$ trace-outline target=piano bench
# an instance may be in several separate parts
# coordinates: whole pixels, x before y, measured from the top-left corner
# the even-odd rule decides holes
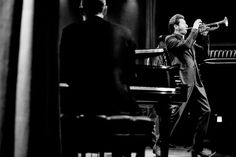
[[[91,116],[87,116],[81,115],[74,117],[62,117],[62,145],[64,157],[67,157],[69,153],[71,157],[72,155],[77,157],[79,153],[80,154],[85,157],[86,153],[97,153],[101,155],[99,156],[104,156],[105,153],[110,153],[114,156],[119,156],[119,157],[128,155],[130,157],[131,153],[135,153],[139,156],[144,157],[146,147],[152,147],[154,144],[155,137],[153,133],[154,129],[154,121],[148,117],[144,116],[116,115],[110,116],[103,115]]]

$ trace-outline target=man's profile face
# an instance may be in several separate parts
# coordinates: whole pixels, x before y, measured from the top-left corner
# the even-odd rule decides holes
[[[187,25],[185,20],[183,19],[179,19],[179,23],[175,28],[176,31],[180,34],[185,35],[187,32],[188,25]]]

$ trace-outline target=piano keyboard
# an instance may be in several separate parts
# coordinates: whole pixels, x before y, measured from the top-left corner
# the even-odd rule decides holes
[[[176,88],[162,87],[154,87],[140,86],[130,86],[131,91],[132,90],[136,90],[149,91],[165,92],[175,92],[176,90]]]

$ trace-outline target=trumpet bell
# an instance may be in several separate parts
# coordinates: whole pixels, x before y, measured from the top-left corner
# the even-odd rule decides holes
[[[224,19],[225,26],[228,27],[228,18],[226,16]]]

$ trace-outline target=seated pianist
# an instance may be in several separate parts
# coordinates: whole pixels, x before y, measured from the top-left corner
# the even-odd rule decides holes
[[[107,7],[106,0],[88,0],[82,1],[83,11],[85,15],[84,21],[80,21],[67,25],[63,30],[60,43],[60,65],[61,99],[62,125],[62,142],[63,152],[65,157],[72,156],[77,156],[77,151],[94,151],[101,147],[98,151],[102,151],[109,146],[115,146],[111,149],[122,149],[126,145],[127,141],[116,141],[119,140],[129,140],[129,136],[125,136],[122,139],[113,137],[123,135],[122,128],[128,128],[133,132],[128,132],[136,138],[134,141],[143,137],[135,133],[139,131],[144,134],[146,139],[142,139],[142,142],[137,142],[123,149],[129,148],[136,149],[140,152],[148,143],[152,141],[151,137],[153,129],[153,123],[148,117],[144,118],[140,118],[136,116],[139,110],[135,100],[129,93],[129,85],[134,76],[135,60],[135,52],[136,44],[129,29],[117,24],[112,23],[104,18],[106,14]],[[118,150],[118,153],[127,153],[126,150]],[[137,129],[135,130],[131,128],[130,123]],[[110,121],[113,122],[119,126],[113,126]],[[110,144],[103,145],[106,141]],[[77,123],[77,119],[82,123]],[[107,125],[103,125],[104,120]],[[139,125],[144,125],[144,127],[139,127]],[[89,138],[84,141],[84,137]],[[109,141],[110,138],[116,139]],[[113,131],[118,134],[112,134]],[[104,135],[104,132],[110,132]],[[82,119],[86,120],[85,124]],[[149,130],[147,126],[151,126]],[[85,150],[80,150],[85,147]],[[109,148],[108,152],[112,151]],[[121,122],[128,122],[124,124]],[[137,147],[133,148],[132,145]],[[100,125],[100,127],[94,127]],[[83,134],[81,135],[81,129]]]
[[[124,113],[129,114],[135,114],[136,107],[136,103],[128,93],[128,86],[132,73],[135,61],[134,57],[136,44],[133,38],[130,30],[121,26],[105,20],[107,6],[105,0],[85,0],[83,6],[83,11],[85,14],[86,20],[68,24],[63,30],[60,45],[60,78],[62,83],[66,83],[69,85],[70,93],[67,98],[68,102],[63,106],[66,110],[75,114],[81,113],[92,114],[120,114]],[[97,11],[93,11],[94,8]]]

